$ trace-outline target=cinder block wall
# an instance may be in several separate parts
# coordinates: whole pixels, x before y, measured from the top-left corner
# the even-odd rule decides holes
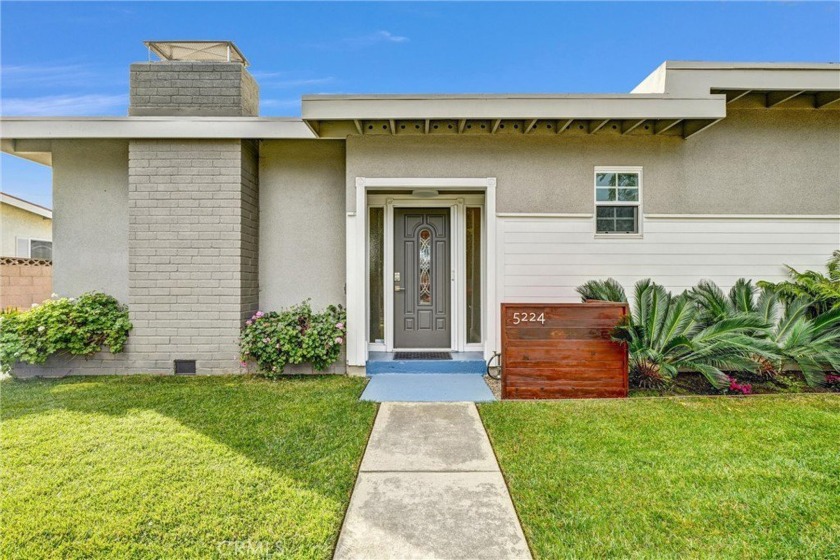
[[[52,291],[52,261],[11,257],[1,257],[0,262],[0,311],[9,308],[28,309],[34,304],[38,304],[45,300],[50,298]]]
[[[203,62],[159,61],[132,64],[130,71],[130,102],[129,115],[136,116],[259,116],[259,90],[255,80],[240,62]]]
[[[134,327],[130,349],[134,369],[138,371],[172,373],[174,359],[197,360],[197,373],[228,373],[238,371],[238,338],[242,321],[256,311],[258,300],[258,179],[255,146],[246,140],[132,140],[129,146],[129,310]]]

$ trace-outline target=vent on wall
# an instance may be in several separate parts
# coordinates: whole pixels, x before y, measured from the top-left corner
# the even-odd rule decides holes
[[[174,360],[174,373],[183,375],[196,374],[196,360]]]

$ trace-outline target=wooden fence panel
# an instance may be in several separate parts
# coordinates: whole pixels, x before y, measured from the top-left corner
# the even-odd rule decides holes
[[[612,331],[628,313],[627,304],[607,302],[592,302],[572,304],[502,304],[502,396],[507,399],[532,399],[626,397],[628,393],[628,359],[626,346],[610,339]]]

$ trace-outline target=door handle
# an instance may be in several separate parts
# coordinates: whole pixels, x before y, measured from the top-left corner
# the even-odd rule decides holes
[[[399,285],[395,285],[394,290],[396,292],[398,292],[405,291],[403,287],[402,289]]]

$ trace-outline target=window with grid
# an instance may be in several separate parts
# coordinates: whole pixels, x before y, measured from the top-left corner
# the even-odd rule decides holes
[[[640,233],[639,225],[641,200],[641,169],[622,169],[596,168],[595,181],[596,234],[636,234]]]

